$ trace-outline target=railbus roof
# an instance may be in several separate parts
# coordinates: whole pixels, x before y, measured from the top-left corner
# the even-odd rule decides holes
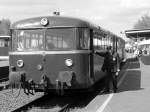
[[[116,35],[111,32],[106,30],[99,26],[94,24],[93,23],[86,20],[81,19],[72,17],[55,16],[45,16],[41,17],[38,17],[30,18],[18,21],[12,24],[10,28],[13,29],[28,29],[45,28],[69,28],[73,27],[84,28],[88,28],[86,27],[91,28],[96,30],[94,31],[99,31],[104,35],[110,35],[111,37],[115,37],[120,38],[120,37]],[[49,22],[45,25],[42,25],[42,20],[43,18],[47,20]]]
[[[37,28],[46,28],[61,27],[88,27],[97,28],[99,27],[87,21],[80,19],[71,17],[55,16],[44,16],[42,17],[38,17],[26,19],[18,21],[11,25],[11,29],[22,29]],[[43,18],[44,18],[49,22],[45,25],[41,25],[43,24],[41,23]]]

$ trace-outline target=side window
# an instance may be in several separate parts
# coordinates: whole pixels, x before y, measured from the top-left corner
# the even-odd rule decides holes
[[[19,31],[17,35],[18,39],[18,44],[17,49],[18,51],[22,51],[24,48],[24,38],[23,40],[24,35],[24,31],[20,31],[20,33]]]
[[[4,47],[8,47],[9,45],[9,40],[4,40]]]
[[[99,44],[101,43],[98,38],[97,32],[93,32],[93,42],[94,48],[98,48]]]
[[[107,39],[105,34],[102,34],[102,42],[101,43],[102,49],[106,50],[107,43]]]
[[[90,45],[90,32],[88,28],[81,28],[83,29],[79,29],[79,38],[80,48],[83,49],[89,49]]]
[[[94,32],[94,37],[93,44],[96,49],[101,50],[105,50],[107,45],[108,45],[108,39],[104,33],[102,32]]]
[[[0,39],[0,47],[5,47],[5,40],[4,39]]]
[[[109,46],[113,46],[113,42],[112,37],[111,35],[107,35],[106,38],[106,47]]]

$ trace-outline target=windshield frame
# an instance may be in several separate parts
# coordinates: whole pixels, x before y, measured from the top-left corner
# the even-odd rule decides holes
[[[48,28],[45,32],[45,50],[48,51],[50,50],[55,51],[74,50],[76,49],[77,42],[76,39],[77,38],[76,35],[77,31],[76,33],[76,28]],[[46,44],[50,44],[46,42],[50,42],[49,41],[51,40],[52,43],[53,41],[53,46],[55,46],[55,48],[54,49],[50,48],[48,49]],[[57,40],[57,42],[54,42],[55,41]],[[49,34],[50,32],[50,36]],[[48,31],[49,30],[51,31]]]
[[[11,46],[11,50],[14,51],[20,52],[23,51],[23,52],[25,51],[29,52],[27,51],[44,51],[42,50],[47,51],[56,51],[71,50],[75,50],[76,48],[76,42],[77,44],[76,37],[76,32],[77,34],[76,29],[75,27],[70,28],[70,27],[68,28],[44,28],[46,29],[41,28],[29,29],[11,29],[12,41]],[[74,41],[72,41],[73,45],[73,47],[69,49],[59,49],[47,50],[46,47],[46,34],[48,30],[55,30],[53,29],[57,30],[61,30],[60,29],[64,30],[65,33],[66,29],[70,29],[72,30],[71,34],[72,32],[72,39],[74,39]],[[18,36],[19,37],[15,36],[18,34],[15,32],[20,32],[22,31],[26,32],[29,31],[35,31],[35,32],[39,31],[43,32],[41,33],[43,36],[43,48],[39,49],[30,49],[30,50],[28,49],[18,50],[16,46],[18,46],[20,37]],[[22,38],[26,41],[27,38]]]

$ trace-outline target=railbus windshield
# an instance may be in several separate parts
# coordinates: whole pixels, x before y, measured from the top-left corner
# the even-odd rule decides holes
[[[76,45],[75,40],[75,29],[71,28],[66,28],[68,29],[47,29],[45,35],[45,39],[46,47],[45,45],[46,50],[70,50],[75,49],[75,43]]]
[[[63,50],[67,50],[84,49],[89,49],[90,44],[89,40],[89,30],[86,28],[53,28],[49,29],[42,29],[26,30],[28,29],[22,30],[13,30],[12,33],[12,50],[15,51],[38,51],[43,50],[52,51],[57,50],[55,51]]]
[[[33,50],[37,51],[42,50],[67,50],[74,49],[75,47],[75,29],[71,28],[68,28],[64,29],[43,29],[25,30],[13,30],[12,35],[12,50],[17,51],[29,51]]]

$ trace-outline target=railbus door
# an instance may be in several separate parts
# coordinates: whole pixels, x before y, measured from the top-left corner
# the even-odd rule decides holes
[[[89,59],[89,63],[90,77],[93,81],[94,79],[94,61],[93,63],[94,59],[94,58],[93,54],[94,56],[93,52],[94,50],[93,43],[93,30],[90,30],[90,49],[92,52],[91,51]]]

